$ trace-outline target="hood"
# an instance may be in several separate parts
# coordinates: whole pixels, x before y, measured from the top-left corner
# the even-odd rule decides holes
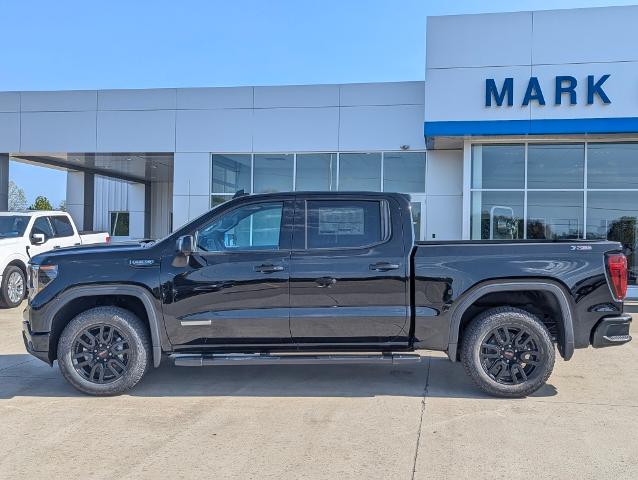
[[[84,260],[89,261],[93,259],[111,257],[115,259],[134,258],[141,256],[153,257],[150,247],[154,244],[130,243],[114,244],[97,244],[64,248],[50,251],[37,255],[32,258],[31,263],[35,264],[48,263],[55,263],[67,261],[80,261]]]

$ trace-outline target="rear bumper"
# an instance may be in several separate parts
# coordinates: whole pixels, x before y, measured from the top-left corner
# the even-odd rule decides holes
[[[632,340],[632,338],[629,334],[630,326],[632,319],[630,315],[620,315],[620,316],[604,318],[598,322],[592,333],[592,338],[591,343],[594,348],[598,348],[622,345]]]
[[[23,323],[22,332],[23,342],[28,353],[45,362],[51,365],[50,352],[49,348],[50,344],[50,333],[35,333],[31,331],[30,324],[28,317],[28,313],[29,309],[26,309],[23,315],[24,319]]]

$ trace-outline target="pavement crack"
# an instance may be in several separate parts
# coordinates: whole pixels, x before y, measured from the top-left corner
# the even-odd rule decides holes
[[[420,442],[422,429],[423,418],[425,410],[429,384],[431,367],[431,357],[428,356],[428,362],[426,380],[424,388],[421,402],[421,406],[419,424],[416,442],[411,480],[414,480],[416,472],[416,468],[419,450],[420,446]]]

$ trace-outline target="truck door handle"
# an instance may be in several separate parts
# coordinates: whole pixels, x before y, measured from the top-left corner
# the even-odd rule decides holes
[[[284,270],[284,267],[280,265],[267,264],[263,264],[261,265],[253,267],[256,272],[265,273],[270,273],[279,272]]]
[[[315,280],[316,283],[319,288],[328,288],[335,284],[336,284],[337,280],[335,278],[331,277],[320,277]]]
[[[379,263],[371,264],[369,266],[370,270],[378,271],[382,272],[386,271],[395,270],[399,269],[399,264],[395,264],[387,262],[377,262]]]

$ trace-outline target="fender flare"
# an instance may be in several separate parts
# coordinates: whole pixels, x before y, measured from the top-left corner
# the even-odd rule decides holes
[[[573,320],[571,304],[563,288],[555,282],[544,280],[524,280],[504,283],[500,282],[481,284],[468,291],[452,312],[449,335],[448,356],[454,362],[457,356],[461,321],[464,313],[475,301],[487,294],[491,293],[507,291],[541,291],[548,292],[554,296],[558,302],[562,313],[562,343],[559,343],[559,351],[565,360],[569,360],[573,355],[575,346]]]
[[[152,344],[153,363],[154,367],[158,367],[161,361],[162,353],[160,329],[160,320],[154,306],[153,296],[145,288],[134,285],[92,285],[90,286],[83,286],[73,287],[61,294],[56,303],[56,307],[50,317],[52,323],[56,314],[66,305],[70,302],[78,298],[105,295],[120,295],[131,296],[139,299],[142,303],[147,314]]]

